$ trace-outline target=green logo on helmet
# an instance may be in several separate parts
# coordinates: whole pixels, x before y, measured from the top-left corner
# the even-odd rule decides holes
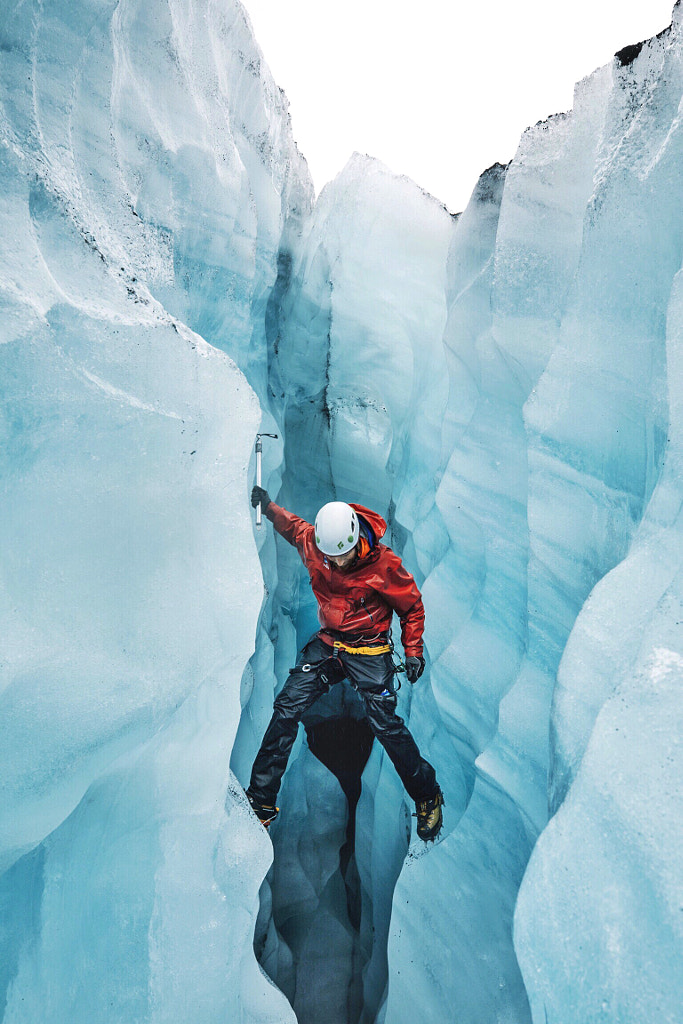
[[[342,541],[340,541],[337,546],[340,551],[344,546],[344,542]]]

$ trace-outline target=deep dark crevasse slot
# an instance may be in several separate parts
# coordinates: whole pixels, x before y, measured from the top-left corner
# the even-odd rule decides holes
[[[262,893],[262,919],[257,925],[254,946],[257,959],[294,1008],[299,1024],[357,1024],[374,1019],[378,1010],[377,996],[364,992],[364,976],[373,947],[363,935],[374,915],[372,894],[363,888],[356,860],[356,812],[361,794],[361,778],[371,753],[374,738],[361,701],[346,679],[336,684],[310,708],[301,722],[306,744],[290,761],[279,798],[282,813],[272,831],[275,859]],[[292,820],[287,779],[290,768],[296,773],[311,754],[337,779],[347,810],[345,827],[339,832],[339,804],[331,816],[332,829],[324,839],[326,822],[309,820],[299,832],[294,853],[307,876],[307,865],[316,863],[322,840],[336,859],[336,867],[320,891],[312,892],[306,883],[300,891],[295,888],[297,872],[292,876],[288,867],[293,848],[289,844],[289,828],[302,825],[301,819]],[[326,947],[326,920],[331,921],[332,935],[339,926],[348,934],[346,954],[340,960],[340,948],[332,937],[332,947]],[[290,949],[295,961],[287,967],[287,957],[274,952],[274,935]],[[330,1004],[330,978],[334,975],[334,999]],[[311,956],[311,936],[317,953]]]
[[[373,736],[366,718],[346,716],[327,718],[305,726],[309,749],[338,779],[348,802],[348,818],[345,842],[340,851],[340,869],[346,891],[349,920],[356,932],[360,929],[361,909],[358,877],[354,859],[356,826],[356,809],[361,793],[361,776],[371,752]]]

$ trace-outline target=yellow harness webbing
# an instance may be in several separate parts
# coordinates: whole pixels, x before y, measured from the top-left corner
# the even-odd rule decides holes
[[[353,654],[376,655],[388,653],[391,651],[391,646],[387,644],[379,646],[351,646],[337,640],[333,642],[334,648],[343,650],[348,653]]]

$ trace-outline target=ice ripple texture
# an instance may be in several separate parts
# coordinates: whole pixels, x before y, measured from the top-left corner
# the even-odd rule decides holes
[[[309,517],[328,496],[363,501],[388,516],[391,542],[423,585],[429,673],[400,703],[447,791],[447,830],[434,848],[408,842],[403,794],[381,750],[373,750],[358,811],[359,931],[349,935],[332,875],[345,807],[302,743],[282,789],[293,808],[273,902],[290,924],[289,943],[266,922],[269,968],[306,1024],[402,1024],[419,1019],[548,1024],[677,1024],[681,1004],[681,733],[683,508],[682,62],[681,4],[668,31],[620,55],[577,86],[573,109],[527,130],[512,164],[485,171],[461,217],[369,158],[356,155],[311,208],[311,182],[292,138],[285,99],[272,81],[240,5],[229,0],[7,3],[0,14],[0,263],[2,418],[0,841],[0,1010],[4,1024],[110,1021],[285,1022],[295,1014],[251,952],[259,889],[273,854],[248,812],[227,761],[243,775],[267,720],[272,694],[313,615],[296,559],[262,533],[259,566],[246,497],[250,449],[260,418],[285,438],[266,458],[267,484],[293,510]],[[301,979],[314,960],[320,973],[312,986]]]
[[[260,970],[251,949],[259,886],[272,854],[227,766],[240,715],[240,678],[252,648],[263,588],[246,495],[246,471],[260,417],[259,401],[241,369],[258,380],[267,359],[252,317],[277,279],[276,253],[290,209],[309,201],[310,182],[292,139],[285,102],[262,62],[238,4],[83,2],[9,3],[0,12],[0,204],[3,240],[0,255],[2,440],[0,776],[1,945],[0,1015],[5,1022],[240,1020],[278,1023],[294,1018],[284,998]]]

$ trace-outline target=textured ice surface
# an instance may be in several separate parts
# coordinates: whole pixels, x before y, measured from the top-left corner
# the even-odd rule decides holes
[[[0,16],[0,353],[3,508],[0,535],[0,872],[0,1015],[4,1023],[103,1021],[403,1024],[419,1019],[549,1024],[676,1022],[680,1007],[681,809],[683,294],[680,4],[671,30],[619,57],[577,86],[573,110],[528,129],[510,166],[489,168],[460,217],[371,159],[356,154],[311,210],[311,184],[292,139],[285,99],[271,80],[242,9],[233,0],[45,2],[6,3]],[[250,453],[258,419],[281,439],[264,444],[264,482],[285,506],[310,519],[329,498],[360,500],[388,517],[388,539],[424,589],[428,670],[416,688],[403,687],[399,705],[446,793],[446,829],[434,847],[419,844],[397,775],[376,744],[366,764],[354,838],[342,784],[322,763],[321,736],[362,728],[354,692],[340,687],[309,714],[290,762],[272,848],[240,795],[279,685],[316,623],[313,598],[296,553],[267,527],[254,537],[247,500]]]
[[[2,509],[1,529],[0,858],[0,1014],[5,1022],[290,1020],[292,1011],[256,964],[251,945],[260,882],[270,860],[269,845],[229,782],[229,757],[240,714],[240,679],[253,645],[262,588],[247,496],[247,466],[260,414],[256,395],[226,350],[258,381],[265,376],[263,305],[277,274],[277,251],[289,211],[311,191],[291,137],[284,100],[264,68],[239,4],[85,3],[5,3],[0,16],[0,220],[0,334]]]
[[[568,794],[537,845],[523,885],[516,915],[516,944],[529,985],[535,1020],[678,1021],[683,998],[679,966],[683,946],[681,845],[683,841],[683,758],[681,753],[683,654],[683,395],[683,284],[680,271],[675,277],[668,306],[666,349],[669,423],[665,460],[657,485],[625,559],[597,585],[582,610],[563,657],[555,699],[556,771]]]

